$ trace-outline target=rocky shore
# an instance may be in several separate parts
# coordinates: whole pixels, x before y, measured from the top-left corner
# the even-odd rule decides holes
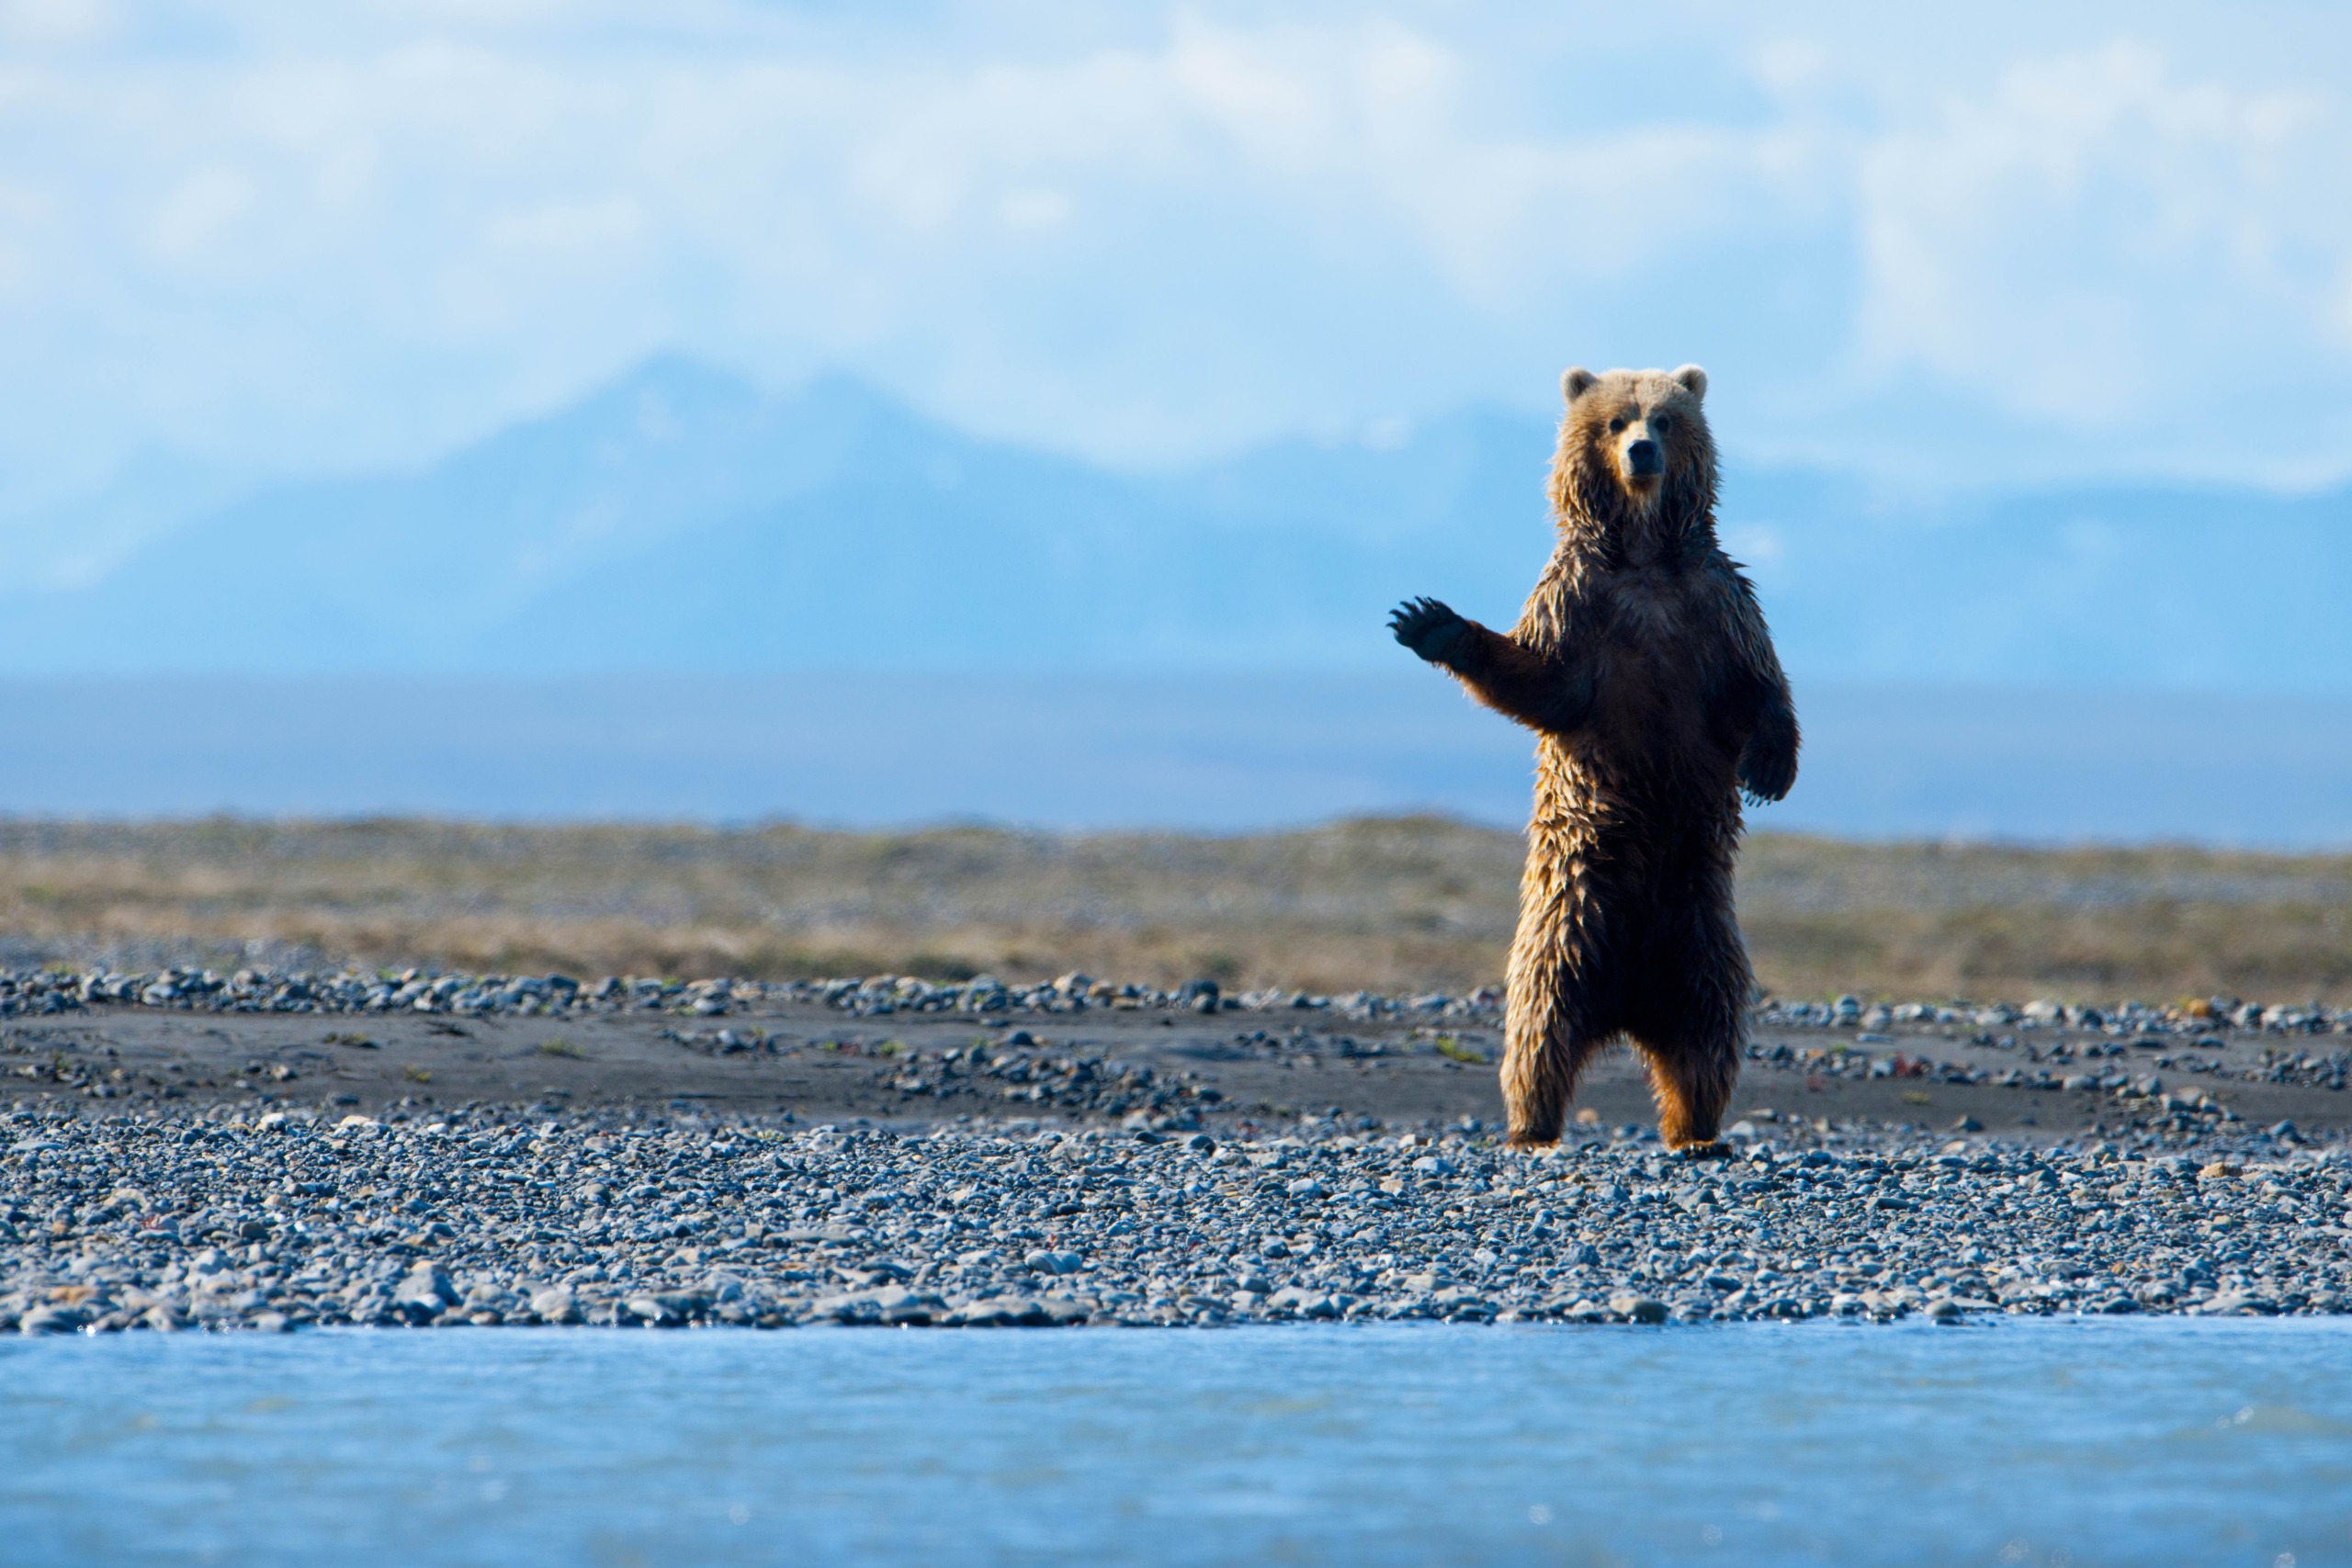
[[[1250,1142],[1094,1131],[880,1133],[745,1124],[537,1124],[490,1110],[405,1125],[266,1113],[253,1121],[11,1112],[0,1256],[0,1325],[33,1331],[523,1324],[1210,1325],[1274,1319],[1667,1321],[2057,1312],[2331,1313],[2352,1309],[2352,1158],[2264,1134],[2209,1141],[2193,1152],[2113,1145],[2049,1149],[1900,1136],[1747,1140],[1739,1158],[1689,1161],[1632,1141],[1594,1138],[1523,1155],[1471,1134],[1364,1136],[1325,1124]]]
[[[1595,1074],[1588,1116],[1558,1149],[1523,1154],[1493,1142],[1493,996],[1397,998],[1157,992],[1070,976],[1050,987],[865,980],[793,987],[502,977],[165,974],[6,976],[10,1101],[0,1111],[0,1327],[38,1331],[430,1325],[1212,1325],[1266,1320],[1677,1321],[2061,1313],[2318,1314],[2352,1310],[2352,1152],[2343,1144],[2346,1016],[2228,1001],[2107,1011],[2043,1004],[1772,1004],[1758,1010],[1730,1159],[1684,1160],[1656,1145],[1630,1063]]]

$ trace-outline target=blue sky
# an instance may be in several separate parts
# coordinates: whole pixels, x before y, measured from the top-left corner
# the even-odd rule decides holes
[[[1718,434],[1736,455],[1849,469],[1907,487],[2169,475],[2290,489],[2343,479],[2352,427],[2352,8],[2331,5],[1388,6],[548,5],[528,0],[314,6],[0,0],[0,517],[94,485],[134,455],[162,451],[235,473],[295,474],[416,463],[671,348],[781,382],[845,367],[964,427],[1128,465],[1172,464],[1294,431],[1367,438],[1469,401],[1543,409],[1565,364],[1707,364]]]

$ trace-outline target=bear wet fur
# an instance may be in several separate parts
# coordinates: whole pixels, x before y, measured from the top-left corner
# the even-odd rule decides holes
[[[1536,778],[1517,931],[1509,964],[1503,1089],[1511,1144],[1555,1142],[1582,1071],[1596,1051],[1623,1036],[1645,1056],[1666,1143],[1674,1148],[1713,1148],[1738,1072],[1753,976],[1734,914],[1733,876],[1743,799],[1780,800],[1795,780],[1799,735],[1792,702],[1751,585],[1715,539],[1717,457],[1702,410],[1705,373],[1687,366],[1673,372],[1568,370],[1562,382],[1566,405],[1548,487],[1559,543],[1512,630],[1499,634],[1428,598],[1407,602],[1391,617],[1397,641],[1456,676],[1476,700],[1537,732]]]

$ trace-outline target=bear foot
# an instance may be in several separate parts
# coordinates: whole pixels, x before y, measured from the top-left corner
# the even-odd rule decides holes
[[[1727,1159],[1733,1157],[1735,1152],[1727,1142],[1717,1139],[1686,1144],[1672,1152],[1679,1157],[1693,1160],[1711,1159]]]

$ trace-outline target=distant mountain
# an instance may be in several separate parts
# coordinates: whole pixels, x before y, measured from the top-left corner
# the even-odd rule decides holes
[[[0,539],[6,539],[9,570],[0,580],[0,616],[10,600],[84,587],[98,581],[158,540],[252,492],[255,487],[244,479],[166,451],[150,450],[134,457],[97,491],[0,514]]]
[[[1776,476],[1729,492],[1732,540],[1755,551],[1755,573],[1786,660],[1793,670],[1849,680],[2341,694],[2352,691],[2352,489],[2295,498],[2254,491],[2120,486],[1989,495],[1896,507],[1842,483]],[[2150,737],[2160,749],[2222,741],[2224,737]]]
[[[830,668],[980,671],[1387,670],[1401,657],[1380,629],[1385,609],[1406,592],[1435,592],[1480,618],[1508,622],[1550,547],[1541,492],[1552,433],[1546,420],[1470,410],[1377,444],[1282,442],[1179,475],[1130,475],[961,434],[843,378],[773,394],[693,362],[663,357],[559,413],[501,432],[422,471],[209,495],[192,482],[176,512],[153,475],[85,518],[48,518],[50,535],[107,541],[0,599],[0,671],[540,674],[623,670],[740,673]],[[1802,678],[2352,691],[2352,491],[2302,498],[2122,487],[1903,502],[1837,476],[1743,468],[1726,470],[1725,541],[1751,562],[1787,660]]]

